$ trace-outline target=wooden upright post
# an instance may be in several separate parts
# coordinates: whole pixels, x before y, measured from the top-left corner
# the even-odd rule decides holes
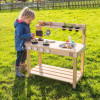
[[[84,72],[84,57],[85,53],[84,51],[81,55],[81,74],[85,73]]]
[[[38,54],[38,58],[40,71],[41,73],[41,52],[39,50]],[[41,27],[38,23],[38,25],[36,25],[37,30],[40,31],[41,31]],[[40,35],[39,38],[41,38]]]
[[[82,44],[85,44],[85,34],[86,30],[84,30],[86,29],[82,30]]]
[[[39,50],[38,55],[39,67],[41,67],[41,52]]]
[[[77,88],[76,87],[76,83],[77,75],[77,58],[73,58],[73,89]]]
[[[27,63],[28,69],[27,67],[28,77],[30,76],[31,67],[31,63],[30,54],[30,50],[27,50]]]
[[[82,52],[81,57],[81,74],[85,73],[84,72],[84,60],[85,52],[86,51]],[[85,45],[85,34],[86,30],[86,24],[84,28],[85,28],[83,31],[82,29],[82,44]]]
[[[39,71],[41,75],[43,74],[42,67],[41,63],[42,65],[41,56],[41,52],[39,50],[38,55],[39,67]]]

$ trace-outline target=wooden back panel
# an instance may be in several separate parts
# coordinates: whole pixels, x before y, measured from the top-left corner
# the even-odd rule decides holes
[[[37,25],[36,26],[37,30],[41,30],[41,27],[46,27],[57,28],[61,28],[61,30],[63,25],[64,27],[64,23],[54,22],[47,21],[49,22],[45,21],[41,21],[39,20]],[[69,25],[73,27],[72,29],[71,27],[72,30],[81,30],[82,34],[82,44],[85,44],[85,37],[86,29],[86,25],[84,24],[77,24],[69,23],[66,25]],[[80,28],[78,29],[77,29],[74,27],[78,26]],[[70,29],[70,28],[66,27],[66,28],[63,29]]]

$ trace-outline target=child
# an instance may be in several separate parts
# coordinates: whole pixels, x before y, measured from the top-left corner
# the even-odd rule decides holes
[[[17,18],[14,24],[15,30],[15,49],[17,52],[17,57],[16,61],[15,66],[16,75],[19,77],[24,77],[24,75],[20,72],[19,68],[21,67],[21,69],[25,71],[26,70],[25,66],[25,62],[27,54],[27,51],[26,51],[24,43],[27,41],[30,41],[33,37],[34,39],[35,34],[33,33],[31,34],[30,30],[30,26],[29,25],[31,22],[32,21],[35,19],[35,14],[33,10],[31,10],[27,7],[25,7],[21,12],[21,13],[18,19]]]

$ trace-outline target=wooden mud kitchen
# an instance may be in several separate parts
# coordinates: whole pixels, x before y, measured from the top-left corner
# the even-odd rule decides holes
[[[28,74],[29,77],[30,75],[31,74],[37,75],[45,77],[62,81],[67,82],[71,84],[72,84],[74,90],[76,87],[76,85],[83,75],[84,65],[84,58],[86,46],[85,43],[85,39],[86,25],[84,24],[69,24],[54,22],[38,21],[38,25],[36,25],[37,31],[36,30],[36,35],[39,36],[38,41],[37,39],[37,43],[32,43],[32,41],[28,42],[25,43],[25,44],[27,51],[27,62],[28,70],[27,68]],[[41,38],[43,33],[42,32],[41,28],[43,27],[58,28],[60,28],[64,30],[68,29],[69,31],[73,30],[77,31],[81,30],[82,34],[82,44],[78,43],[73,43],[69,42],[59,41],[48,40],[48,44],[50,45],[43,45],[43,44],[45,40],[44,38],[44,40]],[[42,58],[41,56],[42,52],[47,53],[58,55],[68,56],[69,57],[73,57],[73,69],[62,68],[48,65],[42,64],[41,58]],[[38,58],[39,64],[31,69],[30,51],[32,50],[37,51],[38,53]],[[79,71],[77,71],[77,58],[80,54],[81,56],[81,70]]]

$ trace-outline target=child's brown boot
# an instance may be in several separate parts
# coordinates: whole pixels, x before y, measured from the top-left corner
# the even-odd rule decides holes
[[[21,71],[22,73],[23,71],[27,72],[26,66],[25,63],[20,63]]]

